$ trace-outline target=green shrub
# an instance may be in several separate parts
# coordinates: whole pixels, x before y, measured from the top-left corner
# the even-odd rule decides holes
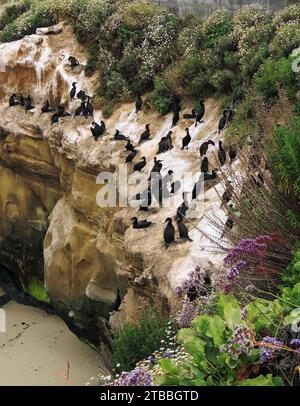
[[[155,86],[153,91],[150,96],[149,96],[147,101],[156,108],[158,112],[162,115],[167,114],[170,110],[171,104],[174,96],[171,89],[169,87],[165,78],[158,76],[155,79]]]
[[[1,40],[7,42],[16,40],[21,38],[27,35],[35,33],[36,29],[40,27],[45,27],[53,25],[57,22],[55,15],[50,13],[38,12],[32,13],[31,11],[27,11],[21,15],[11,23],[7,25],[1,33]]]
[[[140,319],[137,324],[126,323],[123,328],[119,330],[114,334],[113,343],[113,356],[112,358],[113,364],[117,371],[129,371],[134,368],[135,364],[150,355],[161,347],[161,340],[165,338],[166,334],[167,320],[164,320],[155,308],[149,308]]]
[[[278,92],[278,87],[283,86],[287,91],[290,96],[294,96],[296,92],[296,76],[291,67],[292,59],[281,58],[278,60],[274,60],[271,58],[267,58],[264,62],[254,77],[254,82],[257,88],[262,95],[269,99],[277,96]]]
[[[227,140],[231,143],[235,143],[243,145],[249,138],[254,139],[259,132],[259,129],[257,121],[255,117],[255,108],[256,102],[255,95],[250,93],[239,103],[235,107],[235,111],[236,113],[232,122],[226,132],[225,136]]]
[[[270,53],[277,58],[284,57],[288,57],[294,49],[299,47],[300,41],[300,23],[294,22],[295,23],[290,23],[279,28],[269,46]]]
[[[135,55],[133,54],[129,54],[127,55],[126,55],[121,59],[117,65],[117,69],[118,71],[126,81],[130,84],[134,81],[138,73],[138,68],[139,66],[138,61]]]
[[[232,15],[227,9],[221,9],[216,11],[209,17],[205,20],[201,26],[200,30],[202,34],[204,46],[208,48],[212,48],[216,46],[220,41],[223,37],[227,37],[231,32],[233,28]]]
[[[300,117],[295,117],[294,121],[290,127],[277,126],[274,135],[274,141],[269,146],[268,153],[272,167],[272,171],[277,181],[277,187],[283,192],[290,195],[290,198],[293,195],[300,199]]]
[[[26,11],[27,11],[30,6],[30,1],[17,1],[15,2],[11,2],[3,6],[0,11],[0,30],[2,30],[6,26],[12,23],[18,17]]]
[[[99,50],[97,46],[96,46],[89,48],[89,54],[85,68],[85,75],[88,76],[90,76],[94,74],[98,67],[98,58]]]

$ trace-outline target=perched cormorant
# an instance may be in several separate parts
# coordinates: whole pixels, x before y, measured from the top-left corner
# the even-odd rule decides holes
[[[19,105],[19,102],[17,101],[17,97],[15,93],[13,93],[9,98],[9,104],[10,108],[12,106]]]
[[[128,137],[124,136],[126,135],[121,134],[119,130],[117,129],[114,135],[114,140],[121,141],[128,141]]]
[[[166,150],[169,150],[173,148],[172,139],[172,134],[173,134],[171,130],[170,130],[167,135],[166,138]]]
[[[126,162],[125,160],[126,163],[131,163],[135,156],[137,155],[138,151],[134,149],[132,150],[131,150],[126,158]]]
[[[73,56],[69,56],[68,61],[69,59],[70,65],[72,68],[78,66],[79,64],[78,60],[74,57]]]
[[[164,231],[163,235],[166,249],[168,248],[169,244],[172,244],[175,240],[175,229],[172,223],[172,220],[169,216],[165,221],[164,223],[168,223],[164,230]]]
[[[140,138],[139,143],[141,143],[141,142],[146,140],[150,138],[150,124],[148,124],[144,127],[146,127],[145,131],[142,133]]]
[[[172,181],[174,173],[173,170],[168,170],[167,174],[163,176],[163,179],[162,179],[164,183],[165,184],[166,184],[171,181]]]
[[[94,109],[92,103],[90,101],[90,96],[88,96],[87,99],[86,107],[88,112],[88,115],[93,116],[93,113]]]
[[[172,123],[172,127],[176,126],[178,122],[180,117],[179,112],[180,111],[175,111],[173,114]]]
[[[180,191],[181,186],[181,182],[179,180],[175,180],[175,181],[171,183],[171,187],[170,194],[176,194],[179,189]]]
[[[141,171],[146,165],[146,159],[144,156],[140,159],[142,160],[140,161],[134,165],[133,171]]]
[[[162,168],[162,161],[157,159],[158,158],[154,157],[154,165],[151,170],[150,173],[149,179],[151,178],[151,174],[154,173],[160,173],[160,172]]]
[[[231,162],[235,160],[237,155],[237,148],[235,144],[234,144],[230,146],[229,151],[229,157]]]
[[[153,223],[147,220],[138,220],[137,217],[134,217],[130,220],[132,220],[132,225],[134,229],[142,229],[147,228],[151,225],[153,224]]]
[[[25,97],[25,108],[26,112],[35,108],[34,107],[32,104],[32,100],[29,94],[26,99]]]
[[[196,110],[194,109],[193,108],[191,113],[187,113],[183,115],[183,118],[186,119],[192,119],[196,118]]]
[[[82,114],[87,120],[89,113],[89,112],[85,102],[83,102],[81,104],[82,110]]]
[[[136,112],[137,113],[142,109],[143,101],[139,92],[137,95],[137,97],[135,102]]]
[[[208,140],[208,141],[202,143],[199,149],[200,153],[200,155],[201,157],[206,154],[207,150],[208,150],[208,146],[211,145],[215,146],[215,144],[212,140]]]
[[[20,99],[20,106],[24,107],[25,105],[25,100],[21,92]]]
[[[186,212],[188,209],[188,203],[186,198],[186,194],[184,191],[182,194],[183,201],[182,203],[177,209],[176,217],[179,218],[185,217],[186,213]]]
[[[90,129],[95,140],[96,142],[100,136],[103,135],[106,130],[106,127],[104,121],[101,120],[100,125],[94,122],[92,122],[92,126],[94,127],[90,127]]]
[[[204,100],[200,100],[200,106],[198,110],[197,112],[196,110],[196,115],[195,126],[196,128],[197,124],[202,122],[204,121],[201,121],[205,113],[205,109]]]
[[[157,154],[159,154],[167,151],[173,148],[172,139],[172,131],[170,130],[167,135],[167,136],[162,137],[159,143],[159,148]]]
[[[217,175],[217,169],[213,169],[211,174],[205,173],[204,176],[204,182],[207,181],[211,180],[216,179]]]
[[[64,105],[59,105],[58,108],[58,112],[57,112],[60,117],[66,117],[71,115],[70,113],[65,111],[65,109]]]
[[[201,175],[194,185],[192,192],[192,200],[197,199],[198,196],[201,190]],[[204,174],[204,178],[205,176],[207,174]]]
[[[220,133],[225,127],[227,123],[227,117],[228,115],[227,110],[224,110],[223,113],[223,115],[219,122],[218,129],[218,133]]]
[[[83,111],[83,107],[85,107],[85,102],[81,102],[80,106],[79,106],[75,109],[74,116],[74,117],[77,116],[81,115],[82,111]]]
[[[174,96],[171,104],[171,111],[175,113],[176,112],[178,112],[179,113],[181,109],[180,102],[180,98],[178,96]]]
[[[41,109],[41,113],[45,113],[50,112],[56,110],[52,108],[50,108],[49,102],[47,99],[46,102],[42,107]]]
[[[51,120],[51,124],[53,124],[59,122],[59,118],[61,117],[60,114],[56,113],[52,115]]]
[[[206,157],[204,157],[202,162],[201,164],[200,171],[204,173],[207,173],[208,171],[209,165],[208,158]]]
[[[127,144],[125,145],[125,149],[128,151],[133,151],[135,147],[133,145],[130,140],[127,140]]]
[[[73,81],[72,86],[70,93],[70,99],[73,100],[74,100],[76,93],[76,82],[74,82]]]
[[[180,238],[185,239],[189,239],[187,240],[192,241],[188,234],[188,230],[186,226],[183,222],[183,218],[181,217],[177,219],[177,224]]]
[[[219,141],[219,145],[218,158],[221,166],[223,166],[225,164],[226,160],[226,153],[222,146],[222,141]]]
[[[86,101],[87,97],[88,97],[84,91],[80,90],[77,94],[77,98],[83,100],[81,101]]]
[[[230,182],[227,182],[225,191],[224,192],[222,196],[222,205],[225,204],[226,204],[231,200],[233,191],[233,187]]]
[[[189,133],[189,128],[186,128],[185,131],[186,131],[186,135],[183,137],[182,142],[182,146],[181,150],[183,150],[185,148],[189,149],[188,148],[188,146],[191,140],[191,137]]]

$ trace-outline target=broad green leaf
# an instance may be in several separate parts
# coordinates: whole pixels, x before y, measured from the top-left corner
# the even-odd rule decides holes
[[[271,374],[269,374],[265,376],[264,375],[260,375],[256,378],[243,380],[243,381],[237,384],[237,386],[282,386],[282,381],[280,377],[275,377],[273,378]]]
[[[215,345],[219,347],[220,345],[224,343],[224,338],[223,333],[225,329],[224,320],[218,315],[214,315],[216,316],[210,317],[209,324],[209,325],[206,332],[207,336],[212,338],[214,342]]]
[[[184,343],[186,339],[188,339],[190,337],[194,337],[195,335],[195,331],[193,329],[189,328],[184,328],[180,329],[177,335],[177,338],[180,343]]]
[[[209,321],[210,317],[208,315],[204,315],[202,316],[198,316],[194,319],[193,324],[197,332],[202,333],[200,334],[205,334],[209,325]]]
[[[164,373],[169,373],[176,374],[178,372],[178,368],[175,366],[174,365],[170,359],[161,359],[160,361],[159,359],[159,364]]]

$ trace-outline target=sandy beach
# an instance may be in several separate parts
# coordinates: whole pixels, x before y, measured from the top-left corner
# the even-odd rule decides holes
[[[9,302],[3,307],[6,312],[6,333],[0,333],[0,385],[28,385],[32,386],[45,385],[49,386],[86,385],[94,385],[98,384],[97,377],[101,372],[101,359],[98,353],[82,342],[72,333],[61,319],[56,316],[50,315],[39,309],[18,304],[14,302]]]

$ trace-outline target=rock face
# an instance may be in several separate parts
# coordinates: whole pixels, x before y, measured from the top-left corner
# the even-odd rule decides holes
[[[171,128],[172,117],[168,115],[162,118],[152,111],[136,114],[133,104],[122,105],[106,123],[108,131],[99,141],[94,141],[89,128],[92,121],[99,122],[102,118],[101,110],[95,110],[93,118],[75,117],[64,117],[51,126],[51,113],[41,114],[41,107],[47,98],[51,105],[64,104],[67,111],[74,112],[81,100],[70,101],[69,94],[72,83],[92,96],[97,85],[97,77],[85,78],[84,71],[86,56],[68,26],[50,29],[54,36],[38,29],[38,35],[31,35],[19,41],[0,45],[1,56],[5,69],[0,74],[1,103],[0,112],[0,263],[17,272],[25,285],[34,277],[43,277],[51,300],[84,323],[85,318],[97,323],[115,307],[118,289],[124,300],[118,312],[113,316],[112,323],[134,317],[134,306],[142,299],[172,310],[176,303],[174,289],[196,265],[213,273],[219,270],[224,255],[212,255],[205,250],[221,232],[212,228],[208,218],[216,216],[226,222],[226,213],[219,203],[219,194],[224,191],[220,180],[207,183],[203,206],[199,216],[188,225],[193,242],[180,242],[165,249],[163,238],[164,220],[175,215],[182,200],[180,191],[170,201],[169,207],[155,208],[144,214],[134,207],[99,207],[96,198],[102,186],[96,176],[103,171],[115,173],[127,155],[123,142],[111,140],[116,128],[137,143],[146,123],[151,123],[151,140],[140,145],[136,163],[144,155],[148,162],[143,172],[148,176],[161,139]],[[218,135],[216,130],[220,114],[217,102],[210,98],[207,102],[204,123],[195,127],[193,121],[183,120],[172,129],[174,149],[159,156],[163,163],[162,176],[172,169],[176,175],[186,174],[185,191],[189,193],[189,199],[200,168],[199,146],[204,140],[213,139],[217,143]],[[35,109],[26,113],[21,106],[8,107],[8,96],[12,93],[31,95]],[[132,229],[130,218],[135,215],[155,223],[147,230]],[[181,143],[187,126],[192,138],[190,149],[182,152]],[[209,150],[210,171],[218,165],[216,158],[217,146]],[[67,62],[70,54],[80,60],[80,66],[72,70]],[[134,177],[131,164],[128,168],[128,180],[133,184]],[[184,105],[183,113],[191,111],[191,105]],[[133,186],[128,186],[129,196]]]

